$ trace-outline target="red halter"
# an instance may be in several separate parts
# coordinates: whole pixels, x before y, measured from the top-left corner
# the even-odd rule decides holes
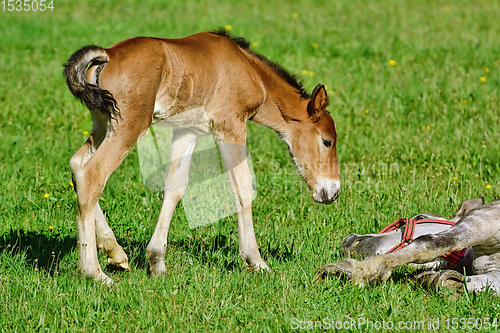
[[[406,226],[401,242],[386,252],[388,254],[399,250],[403,248],[415,240],[413,239],[416,224],[427,223],[435,223],[449,225],[454,225],[455,222],[446,220],[432,219],[425,219],[415,220],[408,218],[400,218],[389,225],[382,230],[379,234],[387,233],[398,229],[404,226]],[[441,256],[449,260],[446,264],[447,268],[456,268],[464,255],[467,249],[461,249],[463,250],[454,251],[447,253]]]

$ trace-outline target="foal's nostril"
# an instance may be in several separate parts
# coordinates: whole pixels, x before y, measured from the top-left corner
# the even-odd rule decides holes
[[[327,191],[323,188],[321,191],[320,196],[322,200],[322,202],[326,202],[330,201],[328,199]]]
[[[337,200],[340,195],[340,189],[336,191],[333,196],[331,200],[332,200],[332,202],[336,200]]]

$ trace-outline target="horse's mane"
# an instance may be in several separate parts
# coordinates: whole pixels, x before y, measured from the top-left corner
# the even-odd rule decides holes
[[[228,37],[233,41],[240,47],[246,50],[251,54],[263,62],[268,66],[289,84],[296,89],[296,91],[300,94],[302,98],[307,99],[311,98],[299,81],[296,75],[292,74],[278,63],[272,61],[266,57],[255,51],[250,48],[250,43],[246,38],[233,36],[224,28],[219,28],[219,29],[208,31],[211,33],[220,36]]]

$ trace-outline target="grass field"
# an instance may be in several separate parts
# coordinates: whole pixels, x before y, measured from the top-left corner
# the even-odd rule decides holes
[[[54,11],[10,12],[0,7],[0,211],[0,331],[187,331],[275,332],[290,331],[297,320],[365,320],[412,324],[440,320],[440,331],[455,331],[446,325],[446,319],[459,318],[500,318],[500,297],[483,293],[456,298],[449,292],[430,293],[412,283],[408,269],[399,269],[386,284],[362,289],[331,279],[317,286],[311,285],[318,266],[341,259],[340,241],[351,232],[372,233],[400,217],[428,211],[450,217],[463,200],[483,195],[487,203],[500,196],[500,113],[499,109],[500,63],[500,2],[486,0],[470,1],[260,1],[109,1],[105,2],[54,0]],[[108,46],[125,38],[141,35],[177,38],[221,26],[230,26],[231,33],[248,37],[254,48],[298,75],[309,92],[318,83],[326,83],[338,134],[338,150],[343,182],[341,197],[330,207],[315,203],[289,157],[287,147],[274,132],[250,122],[248,144],[254,163],[258,192],[254,205],[254,224],[262,255],[273,271],[265,274],[248,273],[238,256],[236,216],[193,230],[189,228],[182,208],[173,217],[166,260],[168,274],[161,278],[149,278],[145,251],[160,211],[161,194],[145,188],[135,148],[110,179],[100,202],[119,241],[131,260],[131,272],[106,272],[118,282],[110,288],[80,277],[77,271],[76,226],[77,209],[68,162],[93,126],[88,111],[69,92],[62,77],[62,64],[82,45]]]

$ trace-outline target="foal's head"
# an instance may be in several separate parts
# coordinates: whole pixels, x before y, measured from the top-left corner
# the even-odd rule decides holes
[[[326,91],[324,85],[318,85],[314,90],[307,104],[307,118],[293,124],[290,132],[286,133],[286,139],[289,144],[296,163],[312,192],[313,199],[321,203],[330,204],[337,199],[340,194],[340,187],[341,183],[337,155],[336,146],[337,136],[334,121],[326,109],[328,102]]]

